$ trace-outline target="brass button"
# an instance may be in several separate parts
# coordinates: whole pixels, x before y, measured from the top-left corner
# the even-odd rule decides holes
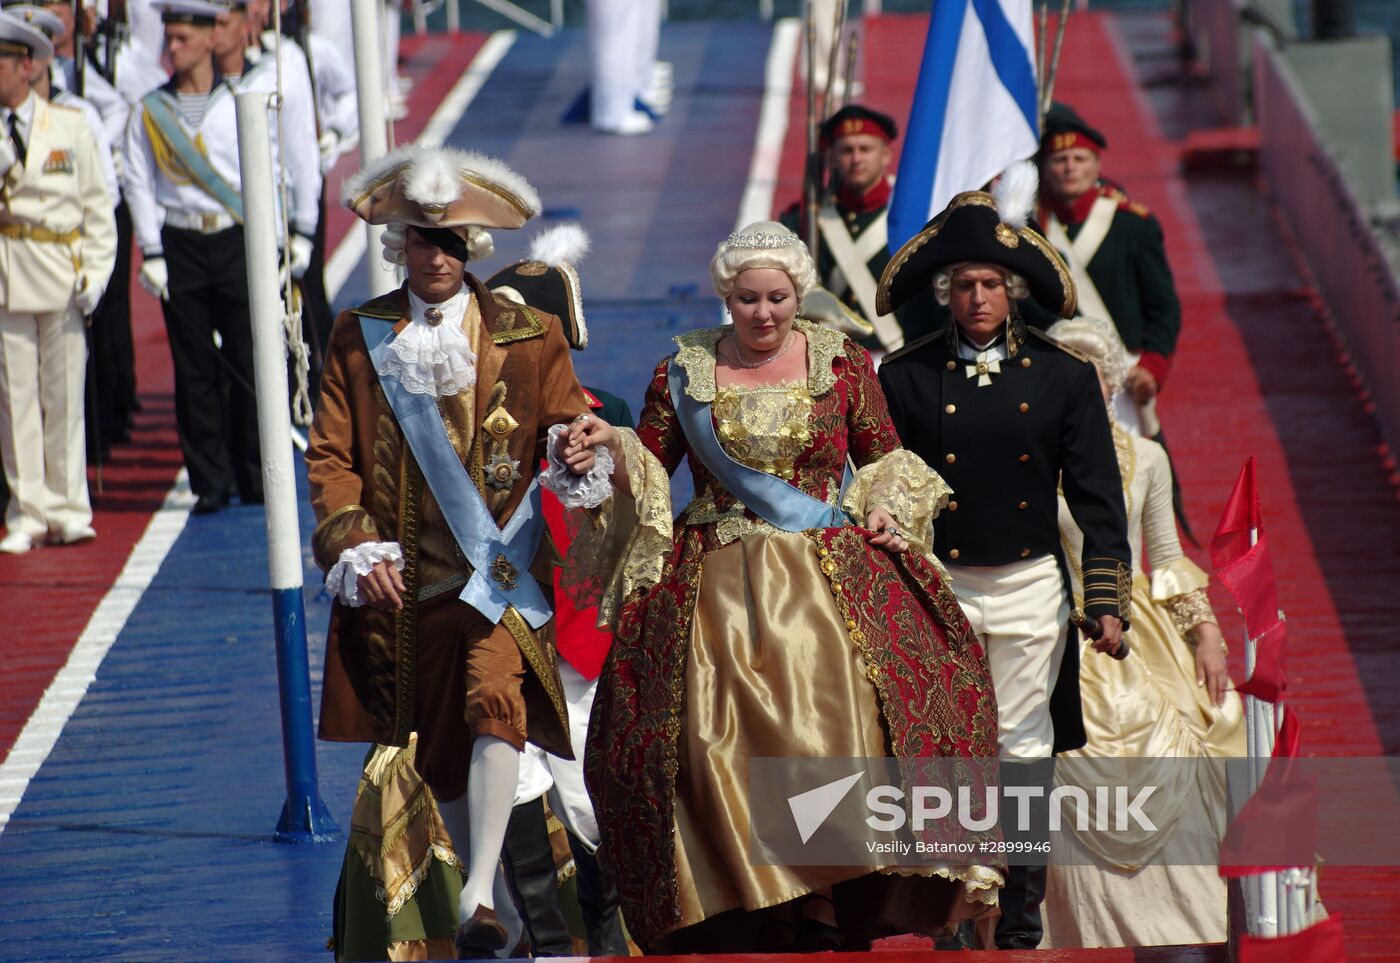
[[[1024,453],[1019,456],[1019,461],[1023,463],[1029,462],[1030,458],[1029,454]]]
[[[1027,548],[1023,548],[1020,552],[1020,558],[1027,558],[1030,554],[1030,550]]]
[[[1024,402],[1019,405],[1019,411],[1023,413],[1028,412],[1029,408],[1029,404]]]
[[[956,455],[950,452],[945,456],[945,460],[947,464],[952,464],[956,462]]]
[[[946,368],[949,372],[955,370],[957,366],[955,361],[951,360],[946,362]]]
[[[949,553],[949,558],[955,560],[959,558],[960,554],[959,550],[955,549],[951,549]]]
[[[945,405],[945,412],[950,415],[956,413],[956,405],[952,404]]]
[[[1019,510],[1025,510],[1028,506],[1028,501],[1021,501],[1017,506]]]
[[[947,510],[954,512],[958,510],[958,503],[955,501],[949,501],[947,505]]]
[[[989,369],[987,363],[983,362],[977,362],[975,368],[977,375],[986,375]]]
[[[1027,368],[1031,366],[1031,359],[1028,357],[1023,357],[1021,361],[1021,365],[1023,368]]]

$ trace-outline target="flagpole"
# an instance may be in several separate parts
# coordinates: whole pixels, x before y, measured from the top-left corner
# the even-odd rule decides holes
[[[807,123],[807,142],[806,175],[804,187],[806,241],[813,259],[818,258],[818,206],[819,186],[816,181],[817,171],[817,136],[815,80],[815,15],[812,5],[808,3],[806,21],[807,88],[806,95]]]
[[[1262,782],[1274,749],[1275,733],[1272,705],[1252,695],[1246,695],[1247,741],[1251,773],[1251,794],[1257,791]],[[1251,932],[1255,936],[1272,937],[1278,936],[1278,882],[1276,872],[1266,872],[1253,877],[1254,902]],[[1246,662],[1246,679],[1253,676],[1257,660],[1257,643],[1246,630],[1245,658]],[[1249,535],[1250,548],[1257,545],[1259,537],[1258,526],[1252,526]]]

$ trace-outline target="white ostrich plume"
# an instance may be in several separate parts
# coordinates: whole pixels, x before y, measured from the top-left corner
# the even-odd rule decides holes
[[[556,269],[564,264],[576,265],[590,251],[591,241],[586,231],[577,223],[570,222],[561,224],[541,232],[532,239],[529,250],[529,260],[539,262]]]
[[[1000,219],[1010,227],[1017,229],[1025,227],[1035,204],[1038,190],[1038,172],[1034,163],[1028,160],[1021,160],[1012,164],[1002,173],[991,191]]]

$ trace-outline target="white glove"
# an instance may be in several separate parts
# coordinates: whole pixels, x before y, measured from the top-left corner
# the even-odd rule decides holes
[[[320,155],[320,160],[323,176],[333,168],[341,152],[341,140],[338,134],[333,130],[327,129],[321,134],[318,144]]]
[[[138,278],[141,287],[149,293],[163,301],[168,301],[170,296],[169,287],[169,278],[167,266],[163,257],[153,257],[144,259]]]
[[[309,269],[313,254],[313,243],[311,239],[298,234],[293,234],[289,246],[289,269],[293,279],[301,279]]]
[[[0,177],[5,176],[16,163],[18,159],[14,147],[13,142],[6,136],[0,136]]]
[[[80,280],[80,287],[75,293],[76,303],[84,317],[91,317],[101,299],[103,292],[102,288],[92,284],[85,277]]]

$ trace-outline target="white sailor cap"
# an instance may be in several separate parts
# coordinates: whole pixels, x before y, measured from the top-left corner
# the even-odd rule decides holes
[[[61,18],[47,8],[29,3],[18,3],[3,7],[3,13],[13,16],[17,16],[43,31],[53,44],[61,43],[68,33]]]
[[[200,26],[214,26],[219,15],[227,12],[229,6],[207,0],[158,0],[152,6],[161,14],[162,24],[190,24]]]
[[[53,43],[41,28],[24,17],[12,14],[10,10],[0,11],[0,54],[28,56],[37,62],[45,63],[52,59],[54,52]]]

